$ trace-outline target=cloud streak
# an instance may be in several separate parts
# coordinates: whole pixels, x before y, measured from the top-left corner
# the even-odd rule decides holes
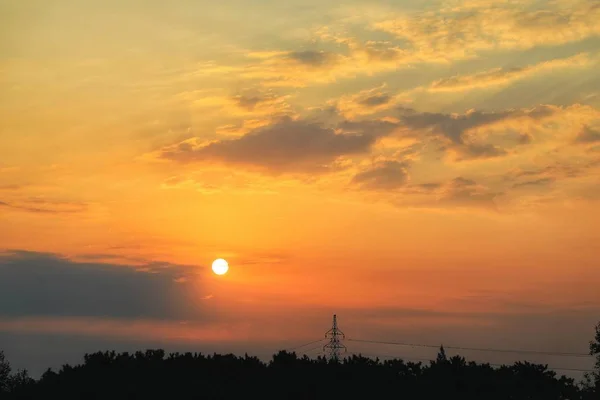
[[[50,200],[38,198],[29,198],[27,199],[7,202],[3,201],[0,201],[0,207],[8,208],[13,210],[37,214],[69,214],[85,212],[89,206],[85,203],[65,201]]]
[[[510,68],[502,67],[493,69],[470,75],[459,75],[434,81],[427,89],[431,92],[454,92],[508,85],[516,81],[544,73],[568,68],[587,67],[593,64],[592,60],[586,52],[572,57],[547,61],[540,63],[523,67],[514,67]]]
[[[231,325],[226,325],[198,323],[190,323],[186,321],[180,321],[153,319],[129,319],[98,317],[74,317],[70,316],[58,317],[26,316],[17,318],[6,318],[0,317],[0,331],[4,332],[64,335],[73,336],[88,336],[102,338],[124,339],[139,341],[169,341],[174,343],[234,342],[239,340],[239,336],[244,330],[242,326],[238,327],[239,331],[232,331]],[[262,335],[254,338],[266,340],[266,336]]]

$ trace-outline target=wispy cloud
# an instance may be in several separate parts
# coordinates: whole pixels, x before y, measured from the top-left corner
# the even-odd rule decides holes
[[[470,75],[459,75],[434,81],[427,89],[432,92],[446,92],[461,91],[507,85],[519,80],[534,76],[543,73],[569,68],[586,67],[595,64],[586,52],[572,57],[552,60],[522,67],[514,67],[510,68],[502,67],[493,69]]]
[[[276,182],[266,181],[255,175],[251,176],[241,172],[232,172],[230,169],[218,172],[212,174],[210,170],[187,175],[176,175],[168,178],[161,184],[161,188],[169,190],[189,190],[198,192],[205,195],[234,194],[253,195],[251,194],[268,195],[277,194],[280,187],[285,187],[287,183],[284,179]]]
[[[67,201],[53,200],[38,198],[29,198],[25,199],[19,199],[7,202],[3,201],[0,201],[0,207],[8,208],[17,211],[39,214],[68,214],[85,212],[88,208],[87,203]]]

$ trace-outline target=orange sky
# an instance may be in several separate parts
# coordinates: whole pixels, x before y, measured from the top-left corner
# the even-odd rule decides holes
[[[10,335],[61,335],[115,340],[163,340],[172,344],[227,343],[233,348],[266,349],[320,338],[336,312],[351,334],[372,339],[409,338],[453,343],[585,352],[600,310],[598,251],[600,216],[600,37],[600,9],[594,0],[494,2],[481,0],[372,2],[353,0],[342,6],[314,1],[260,1],[250,7],[242,0],[161,2],[99,2],[14,0],[0,5],[0,278],[12,294],[0,309],[0,337],[10,343]],[[231,272],[220,278],[210,273],[210,263],[219,256],[228,260]],[[96,278],[108,289],[76,307],[88,286],[93,292]],[[113,303],[110,296],[134,305],[126,313]]]

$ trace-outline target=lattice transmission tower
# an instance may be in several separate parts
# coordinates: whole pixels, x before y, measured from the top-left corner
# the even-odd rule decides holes
[[[325,337],[330,339],[328,343],[323,347],[323,352],[327,351],[329,354],[329,359],[332,361],[338,362],[340,358],[340,352],[343,350],[345,353],[347,350],[346,346],[342,344],[341,340],[345,339],[344,333],[338,328],[337,323],[337,319],[336,315],[333,315],[333,321],[331,329],[325,333]]]

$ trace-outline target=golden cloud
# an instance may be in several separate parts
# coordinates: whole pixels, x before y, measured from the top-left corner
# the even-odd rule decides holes
[[[311,84],[327,84],[341,79],[373,74],[385,71],[390,71],[401,67],[410,68],[411,54],[395,44],[387,41],[363,41],[347,37],[342,38],[327,36],[324,28],[319,40],[323,42],[334,41],[343,47],[339,50],[266,51],[262,52],[248,51],[240,65],[232,66],[225,65],[221,66],[214,62],[200,64],[196,75],[201,76],[222,75],[220,76],[232,75],[247,81],[258,81],[264,87],[274,88],[287,87],[305,87]]]
[[[491,112],[472,110],[462,113],[445,114],[441,113],[423,113],[408,109],[402,109],[401,124],[410,130],[404,133],[416,138],[424,133],[440,141],[443,149],[450,155],[450,159],[455,161],[470,160],[482,160],[526,152],[551,151],[574,142],[582,143],[582,132],[589,141],[596,137],[589,132],[590,127],[600,125],[600,111],[590,106],[578,104],[567,106],[544,105],[523,109],[513,109]]]
[[[583,40],[600,34],[600,5],[594,0],[582,0],[570,2],[548,2],[544,10],[513,2],[470,2],[468,6],[444,8],[440,10],[408,15],[398,15],[393,18],[373,23],[373,29],[384,31],[408,42],[415,59],[450,62],[456,60],[478,57],[483,52],[493,50],[524,50],[539,46],[554,46]]]
[[[409,130],[408,134],[414,136],[425,134],[438,140],[442,145],[441,149],[454,156],[454,161],[473,160],[480,160],[504,156],[510,154],[507,150],[497,144],[486,141],[490,129],[507,121],[521,121],[525,120],[532,124],[539,124],[541,120],[555,113],[555,108],[547,106],[539,106],[531,109],[519,109],[494,112],[486,112],[471,110],[461,114],[455,113],[451,114],[420,112],[410,109],[401,109],[401,122]]]
[[[475,126],[471,128],[469,133],[476,137],[482,137],[509,132],[517,132],[528,136],[540,146],[543,142],[548,146],[562,146],[577,141],[580,134],[587,127],[596,125],[600,123],[600,110],[588,105],[575,104],[568,106],[545,105],[526,110],[514,110],[510,118],[504,118],[483,126]]]
[[[535,8],[533,3],[513,2],[472,1],[425,12],[399,14],[384,19],[380,13],[359,19],[370,31],[392,34],[396,39],[386,40],[352,37],[342,27],[322,26],[313,31],[314,42],[311,49],[293,50],[239,51],[244,56],[232,65],[220,65],[214,61],[199,64],[193,76],[232,76],[247,81],[259,81],[263,87],[303,87],[316,84],[325,84],[344,79],[413,67],[416,63],[446,63],[479,57],[485,52],[503,50],[524,50],[539,46],[554,46],[576,42],[600,35],[600,7],[595,0],[580,0],[573,2],[549,1],[543,9]],[[538,72],[586,64],[585,55],[561,61],[555,60],[537,65],[505,70],[501,69],[486,71],[474,77],[456,77],[435,83],[432,90],[453,90],[507,83]]]

